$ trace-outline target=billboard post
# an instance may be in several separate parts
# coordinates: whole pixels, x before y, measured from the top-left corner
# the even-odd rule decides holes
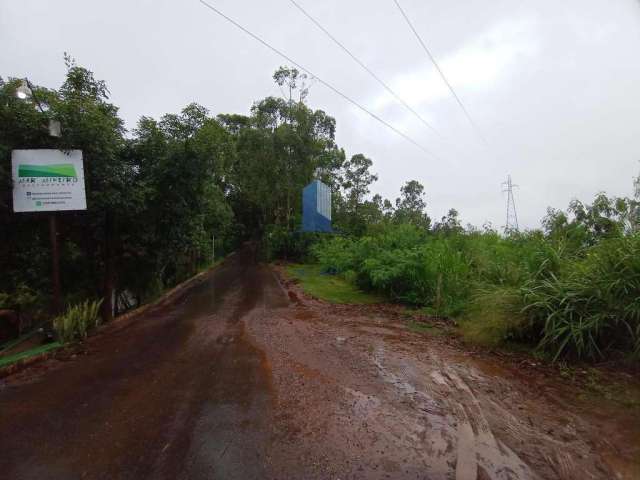
[[[55,213],[49,213],[49,226],[52,261],[52,296],[53,294],[52,308],[54,315],[60,314],[62,310],[61,299],[61,291],[59,265],[59,252],[57,236],[57,221]]]
[[[13,212],[48,212],[49,229],[51,249],[52,275],[52,313],[58,314],[62,311],[57,216],[57,211],[86,210],[86,199],[82,151],[78,150],[65,151],[49,149],[39,149],[35,150],[12,150]]]

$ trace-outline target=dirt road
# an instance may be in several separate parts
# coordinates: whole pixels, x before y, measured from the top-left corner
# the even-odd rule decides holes
[[[64,360],[48,360],[0,382],[0,479],[235,479],[268,478],[292,479],[403,478],[420,479],[639,478],[640,417],[622,408],[596,406],[578,397],[578,392],[540,371],[502,364],[492,357],[472,355],[445,337],[410,332],[394,308],[331,306],[305,297],[292,285],[283,285],[271,268],[257,264],[249,250],[233,256],[171,305],[156,308],[135,319],[115,322],[87,341],[84,353]]]

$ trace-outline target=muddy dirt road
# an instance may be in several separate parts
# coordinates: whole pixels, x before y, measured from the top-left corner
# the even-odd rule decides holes
[[[586,479],[639,478],[640,419],[637,413],[620,408],[596,406],[578,398],[579,393],[542,373],[502,364],[496,359],[470,354],[444,337],[409,332],[399,315],[392,308],[333,306],[304,297],[294,285],[283,285],[271,268],[257,264],[249,250],[232,257],[169,305],[152,309],[136,319],[116,321],[86,342],[85,351],[72,358],[45,361],[0,382],[0,479],[246,479],[255,478],[310,479],[386,478],[399,479]]]

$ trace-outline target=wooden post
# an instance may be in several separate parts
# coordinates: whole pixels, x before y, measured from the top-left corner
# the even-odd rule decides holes
[[[52,313],[56,316],[62,312],[61,295],[60,275],[59,258],[57,223],[56,213],[51,213],[49,216],[49,224],[51,248],[52,268],[52,293],[53,297],[52,308]]]

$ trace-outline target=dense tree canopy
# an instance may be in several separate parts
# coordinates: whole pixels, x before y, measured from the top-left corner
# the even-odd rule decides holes
[[[128,137],[116,106],[110,103],[107,85],[66,55],[67,77],[58,90],[32,86],[33,95],[25,100],[15,96],[22,79],[0,80],[0,234],[0,259],[4,274],[0,279],[0,292],[13,293],[22,284],[38,293],[43,309],[50,289],[48,232],[44,214],[16,214],[12,213],[10,159],[13,148],[82,149],[86,174],[87,211],[57,213],[62,253],[62,282],[67,303],[86,297],[104,296],[107,318],[113,291],[144,298],[192,273],[198,266],[210,259],[212,235],[216,238],[216,251],[223,253],[245,238],[258,238],[274,227],[286,232],[297,231],[301,220],[301,189],[314,178],[320,178],[335,189],[338,206],[343,189],[345,227],[356,224],[348,215],[359,216],[369,185],[377,177],[369,171],[372,161],[359,154],[346,163],[344,151],[335,144],[336,121],[324,111],[311,109],[304,103],[309,89],[309,79],[295,69],[282,66],[274,75],[274,81],[282,88],[283,98],[269,97],[255,102],[247,116],[238,114],[211,115],[206,108],[193,102],[178,113],[169,113],[158,119],[142,117]],[[54,119],[62,124],[62,135],[54,138],[48,134],[48,121]]]

